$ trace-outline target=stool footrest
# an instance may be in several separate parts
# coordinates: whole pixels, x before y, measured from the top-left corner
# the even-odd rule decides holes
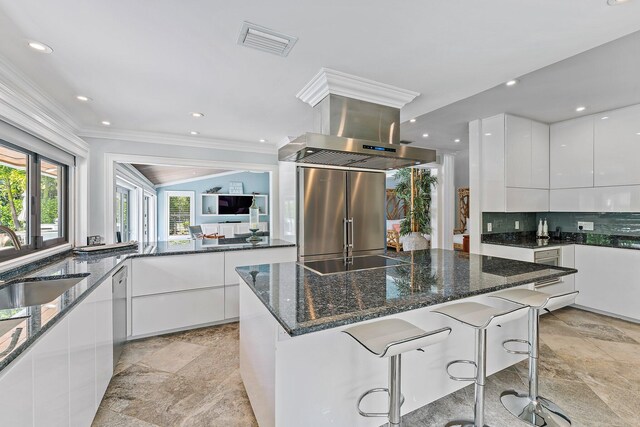
[[[476,369],[476,373],[477,371],[477,365],[474,361],[468,360],[456,360],[449,362],[446,366],[446,371],[450,379],[457,381],[464,381],[475,382],[477,378],[477,374],[473,377],[459,377],[452,375],[449,371],[449,369],[452,365],[457,364],[469,364],[473,365]]]
[[[390,412],[381,413],[377,413],[365,412],[360,409],[361,402],[364,398],[370,394],[378,392],[384,392],[389,394],[389,388],[373,388],[361,394],[357,401],[357,409],[360,415],[364,417],[388,417]],[[401,395],[401,406],[405,400],[404,395]]]
[[[531,348],[531,344],[528,340],[518,339],[511,339],[503,341],[502,345],[504,350],[508,353],[512,354],[525,355],[529,355],[530,353]],[[527,344],[528,346],[528,350],[524,351],[525,350],[514,350],[507,347],[508,343],[514,343]]]

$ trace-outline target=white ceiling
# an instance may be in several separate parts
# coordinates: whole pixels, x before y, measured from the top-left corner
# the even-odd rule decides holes
[[[640,1],[634,0],[616,7],[608,7],[605,0],[454,0],[444,1],[404,0],[398,3],[379,0],[330,0],[320,1],[246,0],[241,2],[158,0],[56,0],[0,0],[0,53],[61,105],[86,134],[95,131],[128,131],[183,135],[195,129],[215,147],[215,139],[254,142],[264,137],[274,144],[312,128],[311,109],[294,96],[323,66],[422,93],[402,111],[403,120],[432,111],[485,90],[515,76],[519,76],[640,29]],[[286,59],[235,44],[244,19],[300,38]],[[24,39],[34,39],[50,45],[55,52],[47,56],[26,48]],[[94,98],[90,104],[77,102],[77,93]],[[188,116],[191,111],[203,112],[206,116],[198,120]],[[100,127],[102,119],[113,122],[110,128]]]
[[[167,166],[161,165],[139,164],[132,164],[132,166],[145,176],[150,181],[155,185],[159,186],[182,181],[185,180],[191,180],[202,177],[207,177],[219,174],[226,174],[231,171],[220,169],[193,167]]]
[[[510,87],[501,84],[491,89],[418,117],[415,123],[403,123],[401,130],[402,139],[414,141],[415,145],[451,151],[468,149],[468,122],[505,112],[549,123],[555,122],[640,103],[640,31],[624,37],[520,77],[517,85]],[[585,106],[587,110],[576,112],[577,106]],[[459,137],[462,141],[457,144],[452,141]],[[425,133],[430,134],[426,140],[421,136]]]

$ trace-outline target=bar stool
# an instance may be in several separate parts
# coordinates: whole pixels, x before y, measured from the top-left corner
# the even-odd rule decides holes
[[[469,360],[454,360],[446,365],[447,373],[452,380],[461,381],[473,381],[475,384],[474,421],[453,421],[447,424],[447,427],[459,426],[466,427],[485,427],[484,420],[485,389],[486,377],[486,345],[487,329],[491,326],[511,321],[524,316],[526,312],[526,306],[507,311],[475,302],[462,302],[444,306],[432,311],[451,318],[476,330],[475,346],[476,354],[475,361]],[[461,363],[474,365],[476,369],[476,377],[456,377],[449,372],[450,366]]]
[[[351,327],[343,331],[353,338],[366,349],[376,356],[381,358],[385,357],[389,358],[389,383],[388,388],[375,388],[367,391],[359,396],[356,407],[360,415],[366,417],[388,417],[388,427],[401,426],[401,417],[400,408],[404,401],[401,391],[401,354],[413,350],[419,350],[442,341],[451,333],[450,327],[427,332],[406,321],[398,319],[386,319]],[[387,392],[389,397],[388,412],[382,413],[371,413],[363,412],[360,408],[362,400],[368,395],[375,392]]]
[[[503,392],[501,396],[501,402],[508,411],[521,420],[535,426],[566,427],[571,425],[571,420],[556,404],[538,394],[538,368],[539,346],[539,317],[542,309],[549,310],[572,303],[575,299],[578,291],[554,295],[527,289],[510,289],[490,295],[490,296],[508,301],[527,307],[529,311],[528,336],[528,341],[515,339],[506,340],[503,345],[506,351],[513,354],[527,354],[529,358],[528,378],[529,386],[528,393],[519,393],[513,390]],[[526,344],[530,348],[526,351],[519,351],[510,349],[505,345],[514,342]]]

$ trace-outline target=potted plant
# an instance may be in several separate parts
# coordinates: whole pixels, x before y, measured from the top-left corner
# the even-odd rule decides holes
[[[410,250],[427,249],[429,245],[428,241],[423,234],[431,234],[431,186],[437,183],[437,177],[432,176],[429,170],[425,169],[407,168],[397,170],[395,177],[397,182],[396,189],[396,197],[401,200],[404,205],[408,207],[407,214],[400,224],[400,235],[409,236],[403,240],[403,250]]]

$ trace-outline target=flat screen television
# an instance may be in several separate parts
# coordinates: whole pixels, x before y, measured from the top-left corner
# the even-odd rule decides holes
[[[236,195],[219,195],[218,198],[218,215],[234,215],[249,214],[249,208],[252,204],[253,196],[249,195],[244,196],[242,195],[234,196]]]

